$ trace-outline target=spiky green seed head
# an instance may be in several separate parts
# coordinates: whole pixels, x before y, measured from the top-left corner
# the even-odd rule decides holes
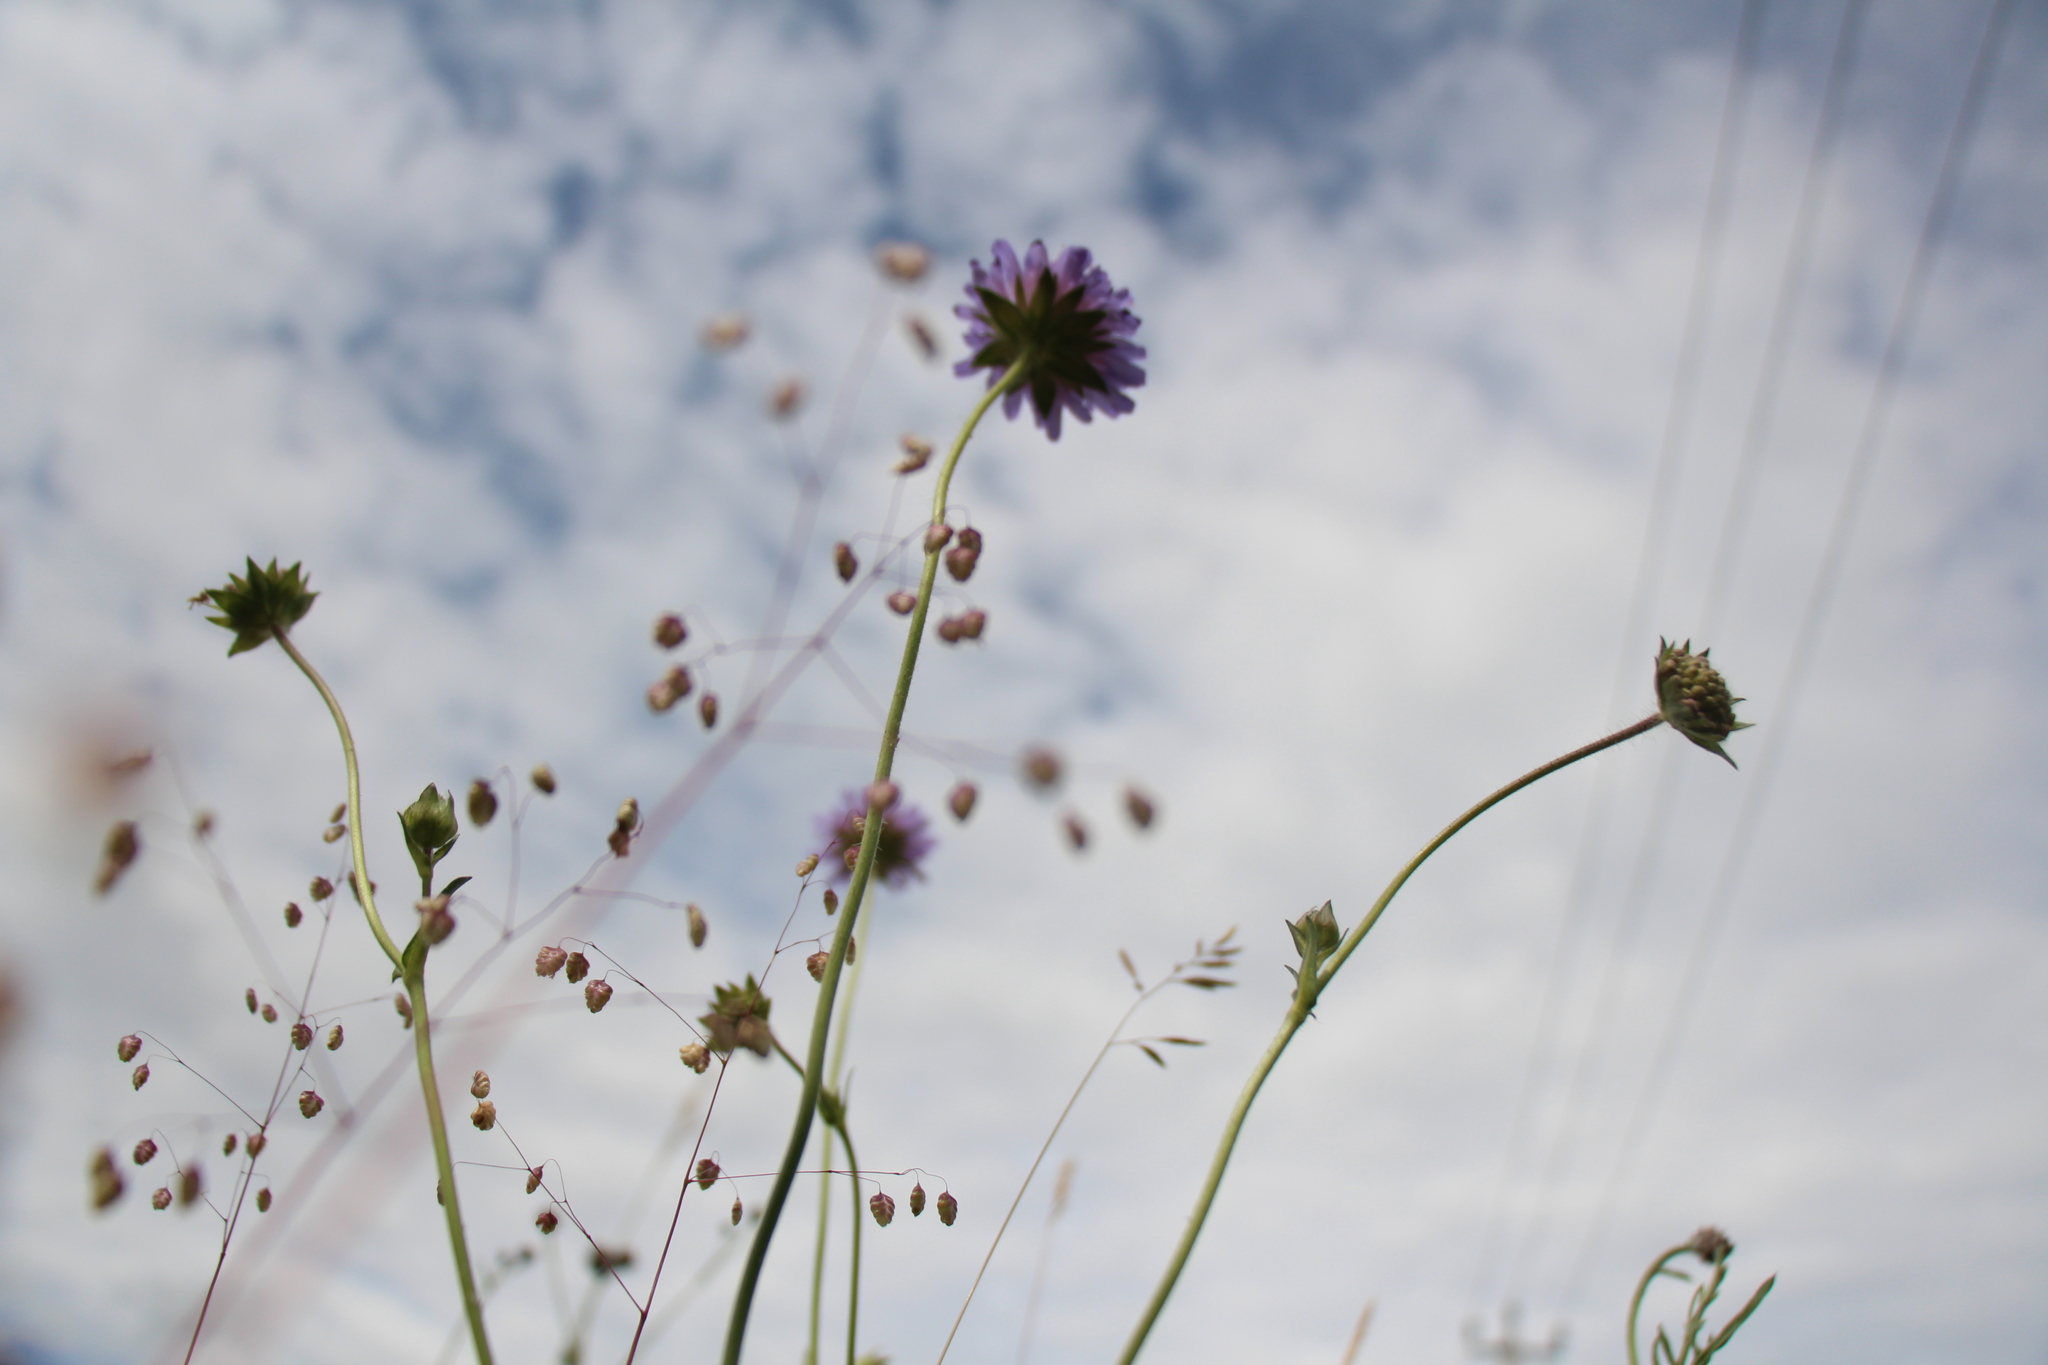
[[[1661,640],[1654,675],[1662,720],[1695,744],[1736,765],[1720,744],[1733,732],[1751,726],[1736,719],[1734,706],[1745,699],[1732,696],[1721,673],[1709,662],[1709,649],[1692,654],[1689,640],[1680,646]]]
[[[258,647],[278,635],[284,634],[308,613],[317,594],[308,588],[300,563],[280,571],[274,558],[268,566],[258,566],[252,557],[246,559],[246,575],[232,575],[224,587],[202,590],[191,602],[216,608],[221,613],[206,619],[234,633],[229,657]]]

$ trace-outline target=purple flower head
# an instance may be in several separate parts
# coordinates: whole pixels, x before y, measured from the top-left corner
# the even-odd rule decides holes
[[[936,841],[928,831],[929,821],[921,810],[900,802],[886,811],[871,875],[895,889],[914,879],[923,879],[919,864],[936,848]],[[832,883],[849,882],[852,870],[846,858],[847,851],[860,848],[869,799],[865,790],[848,790],[834,810],[817,817],[817,831],[828,843],[821,860],[821,868],[829,868]]]
[[[1135,362],[1147,353],[1131,340],[1141,320],[1129,310],[1129,291],[1117,289],[1086,248],[1068,247],[1052,262],[1042,242],[1033,242],[1021,263],[1007,240],[993,244],[991,269],[974,260],[968,301],[953,310],[968,326],[964,337],[972,356],[954,367],[961,378],[986,368],[991,388],[1020,357],[1026,362],[1022,380],[1004,396],[1004,414],[1014,420],[1028,393],[1036,420],[1051,440],[1059,439],[1062,409],[1088,423],[1096,410],[1112,416],[1132,411],[1135,405],[1123,390],[1143,386],[1146,374]]]

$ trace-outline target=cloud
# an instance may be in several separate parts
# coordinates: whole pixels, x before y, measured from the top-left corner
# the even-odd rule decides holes
[[[835,459],[789,619],[807,631],[842,601],[825,566],[836,539],[870,562],[921,516],[928,478],[887,474],[898,432],[944,436],[968,392],[904,341],[913,308],[949,338],[964,261],[1002,236],[1086,242],[1139,301],[1152,376],[1131,417],[1070,430],[1056,446],[1025,426],[986,427],[954,487],[982,559],[980,647],[926,650],[900,780],[931,809],[970,775],[984,798],[927,881],[877,904],[850,1056],[861,1159],[951,1183],[964,1213],[868,1230],[864,1322],[900,1358],[933,1355],[1016,1181],[1130,987],[1118,947],[1153,975],[1197,938],[1239,925],[1244,984],[1161,1002],[1140,1027],[1210,1039],[1162,1072],[1113,1055],[1054,1150],[1080,1162],[1036,1357],[1099,1356],[1132,1319],[1176,1234],[1222,1115],[1277,1018],[1288,954],[1278,921],[1331,897],[1354,923],[1401,860],[1468,801],[1608,724],[1618,639],[1645,516],[1726,78],[1732,16],[1605,7],[148,7],[20,4],[0,15],[5,864],[16,871],[0,933],[31,1022],[3,1082],[12,1089],[0,1241],[6,1327],[63,1358],[136,1359],[179,1334],[210,1269],[217,1225],[127,1205],[89,1220],[77,1187],[99,1145],[161,1130],[182,1153],[217,1148],[231,1111],[172,1062],[140,1094],[111,1044],[140,1027],[245,1104],[271,1093],[282,1030],[250,1018],[242,990],[300,990],[318,922],[287,932],[278,911],[337,851],[318,841],[341,765],[318,701],[273,649],[230,662],[185,599],[246,555],[303,560],[323,595],[299,635],[348,704],[364,755],[372,857],[395,887],[404,864],[382,810],[547,759],[562,776],[519,835],[518,906],[531,913],[601,855],[623,796],[653,811],[693,764],[718,759],[633,889],[703,905],[711,936],[684,948],[678,910],[587,899],[485,959],[512,887],[507,816],[458,847],[476,895],[434,978],[488,961],[447,1027],[442,1070],[489,1065],[503,1130],[559,1164],[580,1213],[649,1257],[684,1153],[658,1146],[706,1083],[674,1060],[682,1026],[634,990],[597,1016],[524,965],[539,942],[593,938],[688,1017],[717,981],[760,971],[790,912],[813,814],[866,774],[901,622],[875,595],[857,603],[775,719],[730,757],[681,710],[644,711],[655,613],[683,611],[731,720],[805,469]],[[1264,1094],[1154,1353],[1172,1359],[1330,1359],[1361,1304],[1381,1304],[1370,1350],[1449,1359],[1464,1315],[1522,1296],[1537,1327],[1565,1314],[1585,1351],[1607,1349],[1641,1264],[1706,1220],[1779,1290],[1744,1334],[1758,1362],[1906,1353],[2021,1359],[2040,1334],[2039,98],[2022,80],[2038,24],[2015,26],[1811,687],[1796,717],[1777,692],[1980,18],[1876,9],[1724,628],[1712,642],[1760,727],[1790,725],[1786,762],[1636,1177],[1566,1295],[1765,728],[1737,737],[1734,774],[1688,749],[1649,861],[1640,838],[1674,736],[1655,734],[1491,812],[1418,877],[1326,1000]],[[304,1175],[332,1124],[287,1112],[266,1171],[280,1204],[238,1233],[209,1347],[218,1360],[438,1351],[456,1318],[403,1066],[318,1181]],[[1765,32],[1690,450],[1651,629],[1696,627],[1833,39],[1833,16],[1773,15]],[[346,903],[327,937],[312,1002],[350,1041],[315,1077],[337,1116],[408,1041]],[[1607,815],[1561,959],[1564,1027],[1508,1185],[1521,1274],[1474,1286],[1494,1189],[1596,787]],[[742,1174],[773,1168],[793,1091],[788,1075],[743,1059],[706,1140]],[[504,1341],[552,1352],[582,1253],[561,1232],[507,1285],[492,1319]],[[504,1135],[458,1134],[465,1206],[485,1257],[531,1242]],[[80,746],[51,736],[143,734],[164,756],[114,807],[51,799]],[[763,1357],[800,1350],[812,1188],[800,1186],[752,1339]],[[1032,1238],[1012,1230],[955,1356],[1015,1350]],[[191,797],[283,978],[271,983],[184,832]],[[146,853],[104,902],[84,891],[106,820],[140,816]],[[865,257],[882,236],[912,235],[939,253],[932,279],[903,293]],[[728,1229],[726,1192],[686,1206],[675,1262],[686,1277]],[[1010,780],[1011,754],[1053,742],[1070,760],[1069,787],[1049,802]],[[1612,952],[1613,1025],[1575,1108],[1566,1088]],[[814,988],[793,961],[770,978],[778,1032],[800,1038]],[[715,1287],[663,1348],[709,1359],[725,1296]],[[730,355],[704,352],[710,315],[747,312],[754,335]],[[1163,818],[1140,838],[1120,823],[1118,790],[1141,782]],[[789,373],[813,398],[787,427],[763,414]],[[1077,860],[1056,820],[1070,804],[1096,832]],[[807,901],[789,930],[803,953],[828,924]],[[597,1349],[629,1330],[616,1299],[597,1318]]]

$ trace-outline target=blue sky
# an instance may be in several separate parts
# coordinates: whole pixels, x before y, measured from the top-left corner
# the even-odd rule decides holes
[[[899,432],[950,433],[972,392],[904,339],[913,312],[957,352],[951,300],[993,238],[1087,244],[1136,299],[1151,371],[1136,413],[1046,442],[1026,426],[986,427],[954,491],[989,548],[961,596],[989,613],[980,645],[927,652],[900,777],[928,810],[963,776],[984,790],[916,887],[877,904],[850,1057],[864,1162],[942,1173],[966,1210],[951,1231],[905,1220],[868,1238],[867,1344],[901,1361],[932,1358],[1023,1167],[1129,993],[1117,949],[1152,973],[1233,923],[1246,947],[1239,990],[1161,1002],[1140,1027],[1210,1039],[1162,1074],[1129,1049],[1111,1059],[1052,1152],[1077,1163],[1030,1358],[1098,1360],[1117,1345],[1165,1257],[1227,1105],[1284,1005],[1285,919],[1327,898],[1348,926],[1410,851],[1484,790],[1646,708],[1655,635],[1701,635],[1748,701],[1734,772],[1661,731],[1490,813],[1406,891],[1275,1075],[1154,1351],[1172,1360],[1337,1360],[1363,1302],[1380,1305],[1362,1360],[1454,1361],[1464,1318],[1518,1298],[1532,1330],[1569,1322],[1579,1358],[1612,1357],[1632,1276],[1655,1251],[1714,1221],[1737,1240],[1736,1282],[1780,1275],[1739,1359],[2035,1362],[2048,1342],[2042,772],[2044,201],[2041,13],[2018,7],[1810,665],[1786,695],[1816,572],[1988,8],[1870,5],[1737,558],[1707,599],[1843,10],[1765,6],[1699,371],[1665,519],[1652,499],[1735,44],[1738,4],[683,5],[16,2],[0,7],[0,849],[15,873],[0,948],[25,1010],[0,1072],[0,1331],[59,1361],[140,1360],[169,1347],[205,1284],[218,1224],[145,1207],[153,1166],[106,1217],[83,1212],[86,1157],[157,1131],[183,1151],[218,1147],[228,1111],[173,1064],[133,1093],[112,1040],[144,1029],[236,1096],[267,1093],[282,1044],[239,1003],[270,978],[183,830],[198,805],[284,988],[313,954],[276,911],[336,859],[318,838],[341,772],[318,702],[273,649],[233,660],[184,599],[253,555],[303,561],[323,595],[298,638],[329,673],[363,738],[368,809],[545,759],[564,780],[522,823],[516,895],[526,913],[586,872],[624,795],[658,817],[615,885],[706,907],[712,937],[694,953],[662,905],[585,897],[498,948],[492,923],[514,891],[506,825],[466,833],[457,858],[478,881],[437,979],[478,968],[446,1037],[444,1073],[489,1066],[505,1129],[558,1162],[581,1213],[646,1257],[682,1167],[660,1136],[704,1089],[674,1062],[681,1025],[631,990],[597,1018],[524,969],[539,943],[588,937],[684,1011],[772,954],[816,813],[864,777],[901,627],[869,593],[753,741],[710,770],[720,733],[645,711],[654,615],[682,610],[703,681],[737,711],[804,469],[831,468],[789,620],[806,633],[843,602],[828,547],[848,538],[870,564],[930,490],[889,474]],[[319,1066],[327,1119],[286,1125],[265,1160],[281,1206],[234,1250],[204,1360],[434,1359],[456,1317],[415,1111],[401,1085],[310,1175],[319,1143],[404,1042],[362,925],[336,914],[313,996],[351,1041]],[[1049,1191],[1033,1190],[953,1357],[1014,1356]],[[708,1138],[729,1171],[772,1168],[793,1087],[751,1063],[735,1068]],[[493,1305],[506,1360],[555,1359],[561,1285],[586,1279],[564,1238]],[[800,1196],[754,1336],[760,1359],[798,1352],[809,1198]],[[535,1243],[517,1175],[464,1168],[485,1254]],[[99,839],[116,818],[142,820],[146,854],[111,897],[88,891]],[[712,1359],[729,1275],[663,1340],[660,1359]],[[879,281],[871,248],[903,236],[936,253],[921,286]],[[694,1269],[726,1228],[724,1197],[686,1206],[678,1263]],[[1757,821],[1704,959],[1691,956],[1744,810]],[[1071,763],[1055,800],[1022,789],[1012,756],[1042,741]],[[784,959],[772,992],[785,1038],[808,1016],[810,982]],[[129,785],[87,780],[105,756],[151,744],[160,761]],[[1642,638],[1621,639],[1649,525],[1658,530]],[[1123,782],[1153,791],[1163,818],[1141,837],[1118,818]],[[752,320],[744,347],[708,353],[701,326],[728,310]],[[1640,1107],[1689,960],[1704,975]],[[811,394],[794,423],[769,421],[764,396],[790,374]],[[604,1301],[594,1351],[620,1347],[630,1315]],[[404,854],[374,816],[372,862],[396,878]],[[508,1161],[498,1137],[463,1132],[463,1160]],[[1078,858],[1057,833],[1069,808],[1095,831]]]

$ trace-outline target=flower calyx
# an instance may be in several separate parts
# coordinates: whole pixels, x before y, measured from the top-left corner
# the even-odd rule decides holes
[[[750,973],[742,985],[722,984],[715,987],[712,1011],[699,1019],[707,1031],[711,1050],[724,1057],[741,1046],[765,1058],[771,1050],[774,1041],[767,1022],[772,1001],[762,993]]]
[[[206,619],[234,633],[229,656],[257,648],[276,636],[286,634],[310,609],[317,594],[309,589],[300,563],[280,571],[274,558],[268,566],[260,566],[249,556],[244,575],[231,575],[227,586],[203,590],[190,599],[193,604],[211,606],[221,613]]]
[[[1737,766],[1721,745],[1732,732],[1752,726],[1735,718],[1734,706],[1745,699],[1732,696],[1722,675],[1710,662],[1708,648],[1692,654],[1689,640],[1680,646],[1661,639],[1654,673],[1660,713],[1665,722],[1696,745],[1723,758],[1732,767]]]

